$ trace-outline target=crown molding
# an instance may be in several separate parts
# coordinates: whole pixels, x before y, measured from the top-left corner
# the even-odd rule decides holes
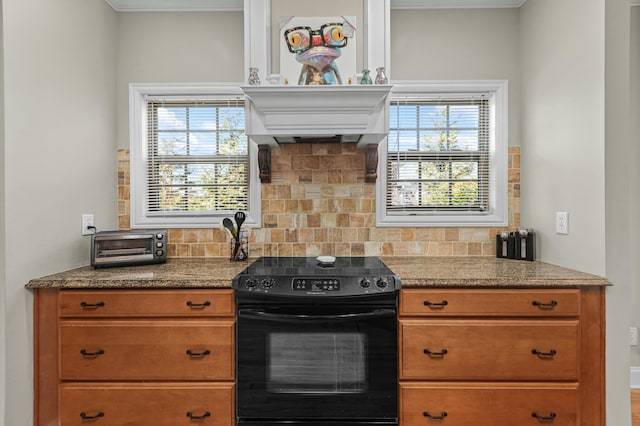
[[[189,12],[212,11],[242,11],[244,4],[243,0],[105,0],[115,11],[120,12]]]
[[[187,12],[210,11],[242,11],[244,7],[244,0],[105,0],[116,12]],[[391,9],[451,9],[474,8],[517,8],[523,5],[526,0],[391,0]],[[640,0],[631,0],[633,5],[640,5]]]
[[[391,9],[458,9],[481,8],[518,8],[524,4],[527,0],[391,0]]]

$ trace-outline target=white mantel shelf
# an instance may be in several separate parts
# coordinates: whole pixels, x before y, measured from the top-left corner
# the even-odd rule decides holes
[[[277,146],[276,137],[317,137],[341,135],[354,136],[359,148],[378,143],[388,134],[388,98],[392,85],[343,85],[299,86],[277,85],[259,86],[242,86],[248,102],[247,133],[256,143]]]

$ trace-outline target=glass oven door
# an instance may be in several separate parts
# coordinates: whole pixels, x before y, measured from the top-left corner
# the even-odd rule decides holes
[[[280,309],[272,308],[240,309],[238,313],[237,332],[237,411],[239,422],[250,419],[261,421],[298,421],[306,419],[344,421],[358,420],[366,424],[397,424],[397,336],[396,313],[393,309],[322,309],[322,313],[311,314],[298,308],[289,307]]]

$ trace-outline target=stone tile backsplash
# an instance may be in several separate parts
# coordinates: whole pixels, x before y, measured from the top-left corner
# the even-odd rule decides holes
[[[494,256],[496,228],[419,227],[379,228],[375,226],[375,184],[364,182],[364,150],[357,150],[354,144],[291,144],[272,150],[272,184],[262,184],[262,228],[252,229],[249,245],[250,256],[315,256],[319,255],[354,256],[372,255],[401,256]],[[229,253],[229,234],[225,231],[217,227],[202,229],[169,229],[168,257],[227,257]],[[520,224],[520,147],[509,147],[509,229],[517,228]],[[118,150],[118,212],[120,229],[129,229],[129,150]]]

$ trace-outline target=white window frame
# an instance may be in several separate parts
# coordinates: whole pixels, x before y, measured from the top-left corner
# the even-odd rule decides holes
[[[156,98],[161,97],[166,98],[202,100],[233,97],[244,98],[240,83],[236,84],[182,84],[130,83],[129,88],[130,143],[130,228],[206,228],[217,227],[228,214],[195,214],[187,216],[177,216],[173,215],[161,216],[147,214],[148,187],[146,165],[148,156],[147,149],[147,99],[151,97]],[[249,166],[249,211],[244,212],[248,215],[244,226],[261,227],[261,187],[257,170],[258,149],[255,143],[249,137],[248,144]]]
[[[483,213],[471,212],[454,212],[450,211],[417,213],[413,212],[388,212],[386,207],[387,187],[387,137],[379,148],[378,177],[376,187],[376,225],[380,227],[497,227],[508,225],[508,82],[504,80],[480,81],[394,82],[389,98],[391,103],[394,97],[427,96],[459,96],[463,94],[490,93],[491,130],[491,157],[489,210]]]

